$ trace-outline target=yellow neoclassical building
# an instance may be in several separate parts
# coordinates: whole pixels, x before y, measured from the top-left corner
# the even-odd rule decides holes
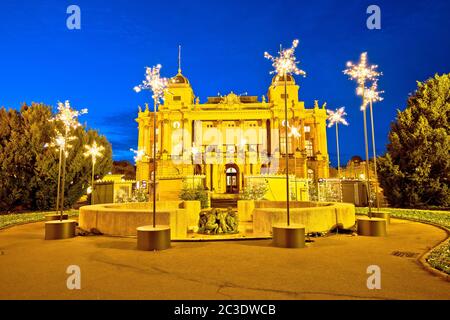
[[[299,87],[292,76],[287,77],[288,124],[284,120],[284,78],[274,77],[268,89],[267,97],[237,95],[232,92],[225,96],[208,97],[203,104],[195,94],[189,80],[180,72],[169,80],[168,91],[156,114],[156,137],[157,145],[156,162],[159,199],[175,198],[182,183],[199,184],[216,194],[241,193],[249,177],[282,177],[285,172],[285,149],[284,130],[288,130],[289,171],[294,177],[308,179],[329,178],[329,159],[327,147],[325,103],[319,107],[317,100],[312,108],[305,108],[304,102],[299,99]],[[153,165],[153,122],[154,112],[149,110],[148,104],[143,112],[140,107],[137,120],[139,126],[138,147],[145,154],[137,163],[136,180],[150,182]]]

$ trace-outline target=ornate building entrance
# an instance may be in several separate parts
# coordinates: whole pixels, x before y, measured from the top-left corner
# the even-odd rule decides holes
[[[233,164],[230,164],[226,166],[225,174],[226,172],[226,192],[229,193],[239,193],[239,171],[238,166],[237,166]]]

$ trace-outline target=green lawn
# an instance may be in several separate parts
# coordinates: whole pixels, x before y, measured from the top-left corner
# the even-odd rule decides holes
[[[39,212],[22,213],[14,214],[10,214],[0,215],[0,229],[10,226],[14,225],[34,222],[41,221],[45,220],[45,215],[55,213],[54,211],[43,211]],[[69,210],[65,212],[71,217],[78,216],[78,210]]]
[[[382,208],[382,210],[390,212],[391,217],[404,219],[408,219],[423,222],[431,223],[450,229],[450,211],[428,210],[408,209],[386,208]],[[432,251],[427,260],[428,263],[435,268],[448,274],[450,274],[450,239]],[[356,207],[356,214],[360,214],[367,215],[368,211],[368,208],[360,208]]]

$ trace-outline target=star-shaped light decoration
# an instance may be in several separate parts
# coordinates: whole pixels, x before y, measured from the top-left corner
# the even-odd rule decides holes
[[[159,102],[164,99],[164,94],[167,88],[168,84],[168,79],[160,76],[160,71],[162,67],[161,64],[159,64],[152,68],[146,66],[146,72],[145,79],[139,86],[134,87],[134,91],[139,92],[143,90],[148,90],[152,91],[153,95],[152,96],[155,101]]]
[[[145,155],[145,153],[144,149],[135,150],[131,148],[130,147],[130,151],[131,151],[135,154],[134,159],[135,162],[143,161],[142,160]]]
[[[69,142],[74,140],[77,138],[74,136],[70,136],[66,137],[57,130],[56,131],[56,136],[52,138],[50,143],[46,143],[43,148],[55,148],[59,150],[64,151],[67,158],[68,155],[66,150],[72,147],[69,143]]]
[[[288,135],[289,137],[300,138],[301,135],[298,128],[293,126],[290,131]]]
[[[278,57],[274,57],[267,52],[263,53],[265,58],[272,61],[272,66],[275,68],[269,73],[273,74],[275,73],[279,76],[283,77],[288,74],[293,74],[306,76],[306,72],[298,68],[297,65],[299,63],[296,59],[295,54],[295,48],[298,46],[299,40],[295,39],[292,44],[292,47],[287,49],[280,49]]]
[[[92,145],[85,145],[86,152],[85,150],[84,155],[86,157],[92,156],[92,161],[95,165],[96,161],[96,159],[103,156],[102,151],[104,151],[104,146],[100,145],[101,146],[97,145],[96,141],[94,141]]]
[[[63,103],[58,101],[58,112],[55,117],[51,118],[50,121],[62,121],[66,135],[71,130],[81,126],[78,120],[78,116],[88,113],[88,109],[83,109],[79,111],[72,109],[68,100]]]
[[[376,80],[382,73],[375,70],[379,67],[376,65],[368,65],[367,60],[367,52],[363,52],[360,57],[359,63],[355,65],[351,61],[347,62],[347,68],[342,72],[347,75],[348,75],[351,80],[356,80],[359,86],[364,88],[365,82],[368,80]]]
[[[361,106],[361,111],[364,111],[370,103],[378,102],[384,100],[382,99],[384,98],[379,95],[385,92],[383,91],[378,91],[377,81],[374,81],[371,86],[370,88],[365,88],[364,91],[364,98],[363,103]],[[362,88],[358,88],[357,92],[358,96],[363,94],[363,92]]]
[[[328,128],[332,127],[334,124],[338,124],[340,123],[344,125],[348,125],[348,123],[344,117],[344,116],[348,114],[345,111],[345,107],[342,107],[335,110],[335,111],[327,109],[328,118],[326,119],[329,121],[328,126]]]

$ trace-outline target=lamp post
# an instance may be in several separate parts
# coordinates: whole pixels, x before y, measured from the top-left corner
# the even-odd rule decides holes
[[[199,148],[196,147],[195,143],[193,143],[192,146],[191,150],[192,158],[193,171],[192,178],[192,182],[193,184],[192,189],[195,189],[195,163],[196,157],[199,152]]]
[[[96,142],[95,140],[92,145],[85,145],[86,152],[84,154],[85,158],[91,156],[92,162],[91,186],[92,190],[91,191],[91,204],[93,204],[94,190],[94,178],[95,166],[97,158],[103,156],[102,151],[105,149],[103,145],[98,146]]]
[[[152,177],[153,191],[153,228],[156,228],[156,125],[157,109],[158,105],[163,98],[168,84],[168,79],[160,76],[160,70],[162,66],[159,64],[152,68],[146,67],[146,76],[142,83],[133,89],[138,93],[143,90],[148,90],[152,92],[152,97],[154,101],[153,131],[153,173]]]
[[[285,130],[285,147],[286,169],[286,198],[287,220],[287,226],[291,225],[290,224],[290,209],[289,200],[290,196],[289,191],[289,166],[288,159],[289,161],[288,146],[288,133],[287,129],[288,121],[287,94],[287,79],[288,75],[292,76],[292,74],[307,76],[303,70],[298,69],[295,54],[295,49],[298,45],[299,41],[295,39],[292,44],[291,48],[285,49],[284,50],[280,48],[279,55],[276,57],[271,56],[268,52],[264,52],[264,57],[272,61],[272,65],[275,69],[269,73],[275,73],[279,79],[284,79],[284,114],[286,127]]]
[[[243,155],[244,163],[243,171],[242,187],[246,187],[245,178],[247,174],[247,168],[246,153],[246,149],[247,141],[245,138],[241,138],[239,145]]]
[[[351,62],[347,62],[347,69],[343,70],[344,74],[348,75],[351,80],[356,80],[358,85],[357,94],[362,96],[363,101],[362,106],[364,106],[366,100],[365,95],[365,84],[367,80],[371,81],[376,80],[381,73],[376,71],[377,67],[376,65],[368,65],[367,60],[367,52],[363,52],[360,57],[359,63],[355,65]],[[366,161],[366,184],[368,196],[369,218],[372,218],[371,204],[370,197],[370,183],[369,160],[368,144],[367,131],[366,108],[362,107],[364,122],[363,120],[364,128],[365,151]]]
[[[57,148],[59,153],[58,168],[58,173],[57,192],[55,212],[57,213],[59,212],[60,192],[60,191],[62,160],[63,153],[66,147],[67,148],[71,146],[69,145],[66,146],[66,141],[63,135],[62,136],[58,130],[56,130],[57,135],[52,140],[50,143],[44,145],[45,148],[50,147],[55,147]],[[70,137],[69,140],[73,139],[75,137]]]
[[[78,120],[78,116],[87,113],[87,109],[83,109],[79,111],[72,109],[68,100],[64,102],[66,103],[58,102],[58,112],[55,117],[50,119],[50,121],[60,121],[63,125],[64,132],[63,135],[59,135],[60,143],[60,151],[62,158],[62,179],[60,195],[61,193],[60,215],[60,222],[63,219],[64,203],[65,177],[66,169],[66,161],[68,154],[67,148],[68,150],[67,142],[76,138],[69,136],[70,132],[80,126],[81,126]],[[58,183],[59,186],[59,180]]]
[[[328,124],[328,128],[332,127],[335,123],[336,133],[336,142],[337,150],[338,172],[338,176],[340,195],[340,202],[342,202],[342,186],[341,182],[340,165],[340,156],[339,139],[339,135],[338,126],[340,122],[344,125],[348,125],[348,123],[344,117],[346,115],[347,115],[345,111],[345,107],[342,107],[335,110],[337,111],[327,110],[329,123]]]
[[[374,102],[382,101],[384,99],[379,95],[385,91],[377,91],[377,81],[375,80],[372,84],[370,88],[365,88],[364,93],[365,91],[365,100],[362,108],[367,108],[367,104],[369,104],[370,110],[371,129],[374,164],[374,174],[376,183],[375,184],[375,193],[376,197],[377,211],[380,211],[380,205],[378,189],[377,161],[376,150],[375,140],[374,127],[373,110],[372,106]]]
[[[298,148],[297,146],[296,149],[294,152],[294,175],[295,191],[296,199],[294,200],[298,201],[298,191],[297,184],[296,165],[296,155]],[[289,135],[289,137],[294,137],[297,141],[298,144],[298,140],[301,136],[301,135],[298,128],[294,126],[292,126]]]
[[[87,109],[82,109],[81,111],[77,111],[71,108],[69,101],[65,101],[65,103],[58,102],[58,113],[48,121],[61,123],[64,130],[61,135],[57,129],[57,136],[55,141],[50,144],[58,146],[60,154],[59,159],[57,202],[57,210],[60,210],[59,221],[49,217],[51,221],[45,222],[45,239],[48,240],[71,238],[75,236],[75,231],[76,221],[70,220],[63,220],[64,204],[65,177],[66,169],[66,161],[68,154],[68,141],[76,139],[74,136],[69,136],[70,132],[78,127],[79,127],[78,116],[82,114],[87,113]],[[62,183],[60,180],[62,174]]]

